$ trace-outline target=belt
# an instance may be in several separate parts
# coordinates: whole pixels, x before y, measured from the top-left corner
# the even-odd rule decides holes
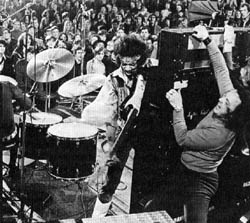
[[[7,142],[13,139],[14,139],[17,134],[17,128],[15,128],[15,129],[10,135],[6,136],[1,139],[2,143]]]

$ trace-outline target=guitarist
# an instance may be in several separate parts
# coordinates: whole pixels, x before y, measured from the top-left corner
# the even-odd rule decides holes
[[[93,217],[101,217],[106,215],[110,206],[112,198],[118,184],[119,184],[122,171],[128,157],[131,146],[128,139],[125,143],[125,146],[119,146],[124,139],[125,134],[119,134],[119,143],[114,145],[120,128],[122,129],[125,125],[125,120],[128,119],[132,124],[132,120],[139,113],[146,82],[142,74],[138,70],[145,64],[147,56],[146,53],[146,45],[134,35],[130,35],[125,37],[118,42],[115,50],[120,67],[108,76],[102,88],[94,102],[85,108],[82,114],[82,121],[100,126],[106,124],[106,134],[107,142],[105,146],[110,154],[110,160],[106,163],[108,179],[103,185],[97,199],[92,216]],[[125,117],[124,112],[132,108],[132,117]]]

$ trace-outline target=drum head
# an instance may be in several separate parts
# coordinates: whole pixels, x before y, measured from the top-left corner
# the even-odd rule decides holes
[[[43,125],[47,126],[48,125],[52,125],[58,123],[62,121],[62,117],[56,114],[43,112],[35,112],[33,113],[28,113],[26,117],[26,123],[32,124],[35,125]]]
[[[48,130],[48,134],[55,136],[59,138],[69,139],[73,140],[86,139],[90,139],[96,136],[98,131],[96,127],[94,126],[83,123],[60,123],[49,127]]]

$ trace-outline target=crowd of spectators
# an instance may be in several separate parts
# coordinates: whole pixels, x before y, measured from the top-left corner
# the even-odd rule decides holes
[[[32,0],[3,0],[0,4],[0,38],[6,42],[5,56],[12,59],[14,70],[18,61],[24,59],[26,50],[33,46],[35,54],[49,48],[65,48],[71,51],[76,58],[76,65],[82,64],[82,70],[75,72],[73,76],[89,73],[99,73],[107,75],[117,68],[116,59],[114,54],[115,42],[125,35],[132,33],[138,34],[148,47],[148,57],[157,59],[157,47],[158,35],[161,29],[174,28],[185,28],[194,24],[189,22],[188,8],[191,0]],[[242,18],[241,7],[245,4],[249,13],[249,5],[243,0],[239,1],[233,0],[222,1],[218,0],[217,4],[219,11],[212,16],[208,23],[213,26],[224,26],[225,22],[229,22],[235,26],[242,26],[247,22]]]

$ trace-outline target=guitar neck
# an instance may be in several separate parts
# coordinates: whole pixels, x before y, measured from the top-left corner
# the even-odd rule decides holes
[[[114,143],[111,151],[111,157],[115,154],[116,154],[119,149],[123,147],[122,146],[127,138],[129,131],[132,129],[134,121],[136,117],[138,112],[137,109],[134,108],[129,112],[128,117],[128,118],[123,129],[122,130],[119,134]]]

